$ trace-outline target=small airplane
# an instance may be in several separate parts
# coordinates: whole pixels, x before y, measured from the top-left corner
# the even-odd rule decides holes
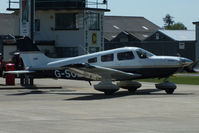
[[[166,79],[178,71],[193,64],[193,61],[189,59],[181,57],[169,56],[157,56],[152,53],[141,48],[135,47],[127,47],[104,51],[94,53],[75,57],[67,58],[50,58],[43,54],[32,42],[29,38],[25,37],[23,45],[20,46],[20,55],[23,61],[25,66],[25,70],[13,71],[8,71],[5,73],[12,74],[33,74],[48,73],[48,71],[54,71],[57,78],[61,78],[64,74],[70,76],[75,79],[79,79],[89,81],[100,81],[98,84],[94,85],[94,88],[99,91],[103,92],[108,95],[111,95],[118,91],[120,87],[121,88],[126,89],[130,92],[134,92],[141,87],[141,83],[132,80],[138,79],[155,78],[165,78],[164,83],[156,84],[156,88],[163,90],[165,90],[167,94],[172,94],[176,88],[175,84]],[[117,84],[113,84],[112,81],[117,81]],[[71,73],[66,73],[62,71],[70,72]]]

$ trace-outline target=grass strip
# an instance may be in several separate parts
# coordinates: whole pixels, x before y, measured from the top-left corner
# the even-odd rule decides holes
[[[176,84],[184,84],[195,85],[199,85],[199,76],[172,76],[167,80]],[[160,79],[157,78],[153,79],[144,79],[138,80],[136,81],[143,82],[149,82],[160,83],[164,81],[164,79]]]

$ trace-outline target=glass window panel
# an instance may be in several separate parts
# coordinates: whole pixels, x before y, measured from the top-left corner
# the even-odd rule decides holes
[[[88,63],[96,63],[97,61],[97,57],[93,57],[95,58],[88,59]]]
[[[99,30],[99,14],[97,13],[90,13],[89,16],[89,29],[92,30]]]
[[[103,62],[107,62],[115,60],[114,59],[114,58],[113,54],[107,54],[109,55],[105,55],[101,56],[101,61]]]
[[[130,51],[128,52],[122,52],[117,54],[118,60],[127,60],[134,59],[134,54]]]
[[[57,13],[55,17],[55,29],[58,30],[65,30],[76,29],[76,14],[74,13]]]

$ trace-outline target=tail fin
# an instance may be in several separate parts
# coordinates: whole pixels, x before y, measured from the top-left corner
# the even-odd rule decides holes
[[[47,56],[42,53],[39,49],[33,42],[30,38],[26,37],[25,38],[17,40],[17,48],[20,53],[20,55],[24,63],[26,69],[27,68],[31,68],[35,69],[44,68],[46,65],[48,63],[55,60],[55,59],[47,57]]]
[[[33,41],[28,37],[23,37],[25,38],[21,38],[17,40],[17,48],[20,52],[35,51],[40,51],[38,47],[34,44],[33,45]]]

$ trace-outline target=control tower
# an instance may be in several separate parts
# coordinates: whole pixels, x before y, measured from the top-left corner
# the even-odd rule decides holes
[[[108,8],[108,4],[107,0],[35,0],[34,21],[34,26],[32,26],[34,29],[34,39],[36,44],[43,47],[43,51],[47,51],[52,54],[56,55],[56,57],[71,57],[104,50],[104,29],[103,25],[104,21],[104,13],[110,11]],[[15,11],[22,10],[28,8],[23,4],[31,1],[29,0],[19,0],[17,1],[9,0],[9,5],[8,10]],[[22,20],[24,16],[27,17],[29,12],[25,13],[20,13],[20,24],[21,22],[20,28],[22,32],[23,23]],[[18,2],[19,6],[16,6]],[[31,6],[32,5],[26,5]]]

